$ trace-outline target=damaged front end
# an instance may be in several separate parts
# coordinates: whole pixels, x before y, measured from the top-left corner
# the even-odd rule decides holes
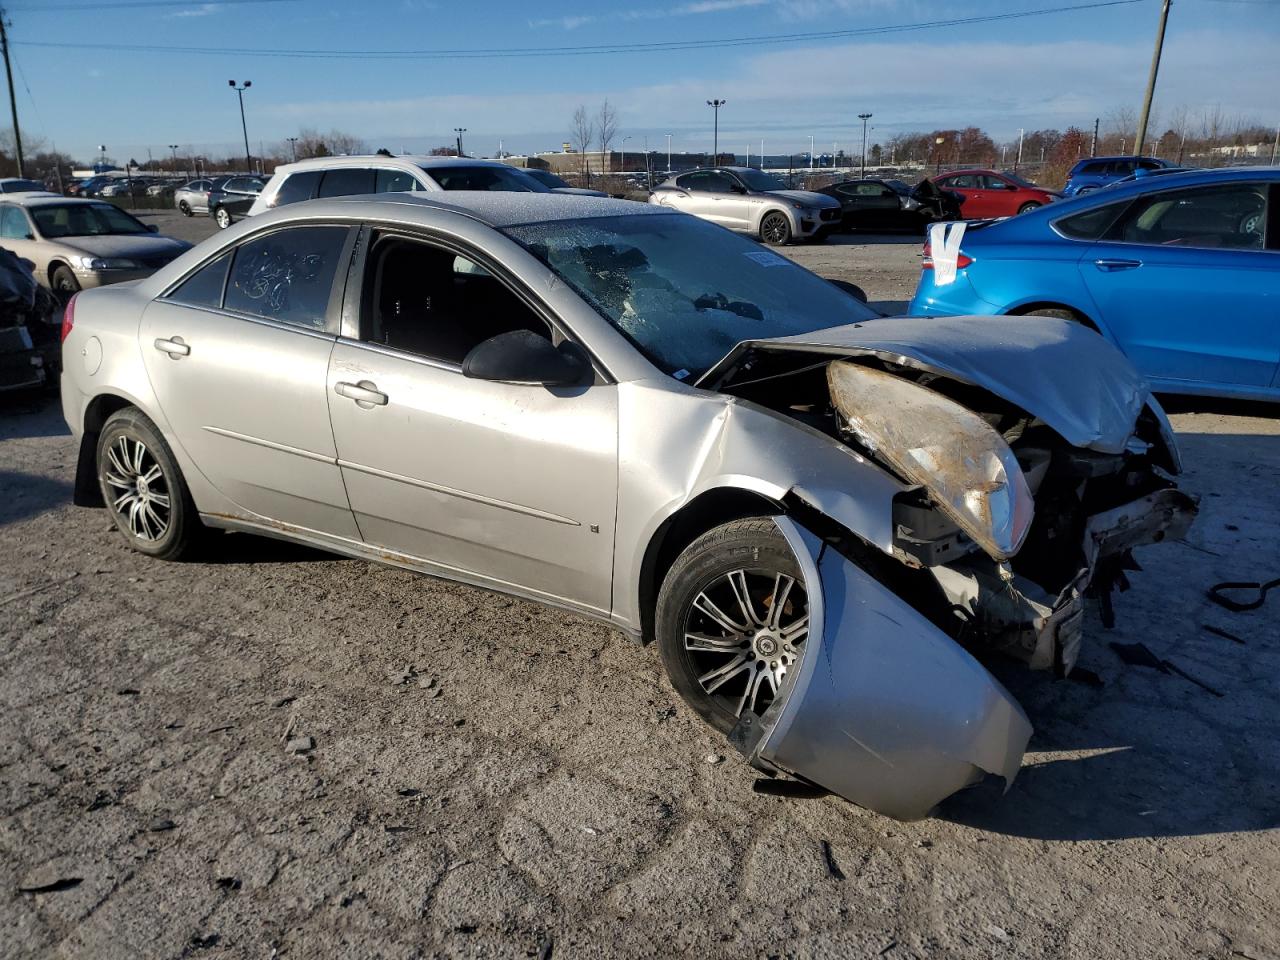
[[[977,318],[879,320],[802,337],[743,344],[704,379],[704,383],[776,410],[831,435],[890,472],[908,488],[894,500],[891,576],[842,547],[838,533],[804,545],[826,610],[820,657],[806,655],[793,681],[762,718],[744,718],[736,739],[758,767],[794,772],[874,809],[900,817],[921,816],[948,794],[988,772],[1012,780],[1031,729],[1019,707],[971,654],[1005,653],[1035,668],[1069,674],[1080,653],[1085,598],[1097,598],[1108,623],[1112,590],[1126,587],[1134,547],[1184,535],[1196,514],[1196,501],[1177,489],[1178,456],[1167,421],[1142,380],[1118,351],[1090,331],[1065,321]]]

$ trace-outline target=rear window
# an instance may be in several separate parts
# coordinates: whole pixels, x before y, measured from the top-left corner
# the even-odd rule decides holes
[[[32,180],[10,180],[2,185],[3,192],[23,192],[42,191],[45,189],[43,184]]]
[[[1072,239],[1093,241],[1098,240],[1104,235],[1130,201],[1109,204],[1057,220],[1053,225],[1058,232],[1064,236]]]
[[[500,166],[478,166],[474,167],[452,166],[444,166],[430,169],[427,173],[445,190],[503,191],[524,192],[549,192],[547,188],[515,168]]]
[[[232,254],[227,253],[196,271],[169,295],[168,299],[190,306],[216,308],[221,306],[226,277]]]
[[[324,172],[317,196],[322,197],[333,197],[375,193],[375,170],[365,168],[340,168]]]
[[[314,195],[323,174],[323,171],[306,171],[289,175],[280,186],[276,196],[275,205],[284,205],[311,199]]]

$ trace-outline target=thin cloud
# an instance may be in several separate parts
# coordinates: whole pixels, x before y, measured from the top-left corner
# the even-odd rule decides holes
[[[199,17],[209,16],[219,12],[224,9],[223,5],[219,3],[214,2],[212,3],[205,3],[193,8],[180,10],[164,15],[169,19]]]

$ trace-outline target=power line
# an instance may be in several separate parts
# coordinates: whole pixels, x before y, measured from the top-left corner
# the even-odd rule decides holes
[[[179,54],[184,55],[260,56],[311,59],[378,60],[489,59],[663,52],[731,47],[757,46],[882,35],[1028,18],[1137,4],[1146,0],[1100,0],[1096,2],[996,14],[830,31],[682,41],[661,41],[642,43],[569,46],[490,48],[443,48],[399,51],[359,50],[204,47],[36,41],[12,41],[14,45],[61,49],[85,49]]]
[[[42,4],[34,6],[28,5],[10,5],[5,9],[27,13],[58,12],[62,11],[97,10],[112,8],[162,8],[166,7],[191,8],[206,6],[217,6],[293,2],[302,2],[302,0],[206,0],[147,0],[105,0],[101,3],[79,2]]]

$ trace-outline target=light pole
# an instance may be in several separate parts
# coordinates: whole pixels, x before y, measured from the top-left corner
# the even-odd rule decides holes
[[[249,147],[243,102],[243,92],[251,87],[251,81],[245,80],[242,85],[237,85],[237,82],[233,80],[228,80],[229,86],[236,90],[238,95],[244,142],[246,162],[246,173],[252,173],[252,162]]]
[[[862,120],[862,143],[861,166],[860,177],[865,179],[867,136],[867,122],[873,115],[871,112],[858,114],[858,118]]]
[[[169,148],[172,154],[172,170],[175,174],[177,171],[177,159],[176,152],[179,146],[175,144],[170,144]]]
[[[100,152],[100,158],[99,167],[104,169],[106,165],[105,157],[106,145],[99,145],[98,148]],[[102,172],[101,168],[96,172]]]
[[[809,171],[812,172],[814,168],[814,158],[813,154],[814,150],[814,138],[811,134],[809,137],[810,141],[809,162]]]
[[[1025,132],[1024,128],[1020,128],[1019,133],[1018,150],[1014,165],[1014,172],[1017,172],[1022,160],[1024,137]]]
[[[299,137],[289,137],[285,139],[290,143],[291,151],[291,158],[294,163],[297,159],[296,152],[296,144]]]
[[[940,174],[941,158],[941,146],[946,141],[944,137],[939,136],[935,138],[935,158],[936,164],[935,171],[935,175]]]
[[[462,134],[467,132],[467,128],[457,128],[453,128],[456,135],[457,156],[462,157],[463,153]]]
[[[633,138],[630,136],[624,136],[621,141],[620,154],[621,152],[620,163],[620,173],[625,174],[625,145],[628,140]]]
[[[712,166],[718,165],[718,110],[727,102],[723,99],[714,99],[706,101],[707,105],[712,107],[714,111],[714,126],[713,149]]]
[[[672,168],[672,136],[669,132],[666,136],[668,151],[668,157],[667,172],[670,173]]]

